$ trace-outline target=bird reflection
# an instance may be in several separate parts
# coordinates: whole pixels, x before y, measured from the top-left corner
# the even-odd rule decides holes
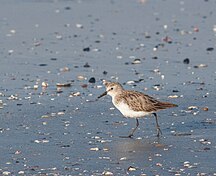
[[[113,148],[112,150],[117,160],[125,159],[126,160],[134,160],[138,161],[140,160],[143,162],[150,159],[149,158],[149,157],[162,150],[167,146],[163,144],[162,144],[160,140],[158,138],[154,140],[152,139],[137,139],[119,140],[113,143]]]

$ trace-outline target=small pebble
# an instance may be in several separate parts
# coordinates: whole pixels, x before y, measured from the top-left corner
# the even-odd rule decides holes
[[[159,57],[156,56],[152,57],[152,59],[159,59],[157,58]]]
[[[18,95],[10,95],[12,96],[8,97],[8,100],[18,100]]]
[[[168,29],[168,25],[164,25],[164,27],[163,25],[164,29]]]
[[[82,24],[76,24],[77,29],[78,28],[81,28],[82,30],[83,26]]]
[[[193,134],[185,132],[179,133],[181,132],[178,133],[174,131],[170,131],[172,132],[174,136],[189,136]]]
[[[56,114],[60,115],[64,115],[66,113],[64,112],[59,112]]]
[[[194,27],[193,30],[195,32],[199,32],[199,28],[198,27]]]
[[[160,163],[156,163],[156,166],[162,167],[163,165]]]
[[[48,143],[50,141],[48,140],[45,139],[41,140],[34,140],[34,142],[39,144],[40,143]]]
[[[26,173],[24,171],[20,171],[19,170],[18,174],[22,175]]]
[[[100,85],[95,86],[98,88],[96,89],[104,88],[102,87],[104,86]]]
[[[179,90],[176,90],[176,89],[171,92],[179,92]]]
[[[208,151],[206,150],[210,150],[210,148],[209,147],[206,147],[202,150]]]
[[[15,29],[11,29],[10,32],[10,33],[15,34],[16,32],[16,30]]]
[[[86,84],[82,84],[81,87],[83,88],[87,88],[89,86]]]
[[[42,115],[41,118],[49,118],[51,116],[47,115]]]
[[[33,89],[34,87],[34,89],[38,89],[39,86],[38,85],[34,85]]]
[[[189,64],[190,62],[189,58],[187,58],[183,60],[184,65],[185,64]]]
[[[213,51],[215,49],[213,47],[209,47],[205,50],[208,51]]]
[[[88,82],[91,83],[95,83],[96,81],[97,80],[93,77],[91,77]]]
[[[108,72],[107,71],[103,71],[103,74],[106,75],[107,75]]]
[[[164,38],[163,37],[163,41],[170,44],[172,43],[172,38],[171,38],[167,36]]]
[[[204,111],[208,111],[208,107],[203,107],[202,110]]]
[[[88,47],[84,48],[83,49],[84,52],[89,52],[90,50],[90,48]]]
[[[122,157],[121,159],[120,157],[120,161],[127,160],[127,158],[126,157]]]
[[[50,60],[55,61],[58,59],[56,58],[50,58]]]
[[[62,87],[57,87],[56,93],[58,93],[58,94],[63,92],[61,88]]]
[[[197,176],[207,176],[209,174],[205,173],[198,173]]]
[[[201,139],[198,141],[202,144],[210,145],[211,143],[211,142],[207,140],[209,139]]]
[[[39,66],[47,66],[47,64],[39,64]]]
[[[161,79],[164,80],[165,76],[163,75],[161,75]]]
[[[91,66],[87,63],[85,63],[83,67],[88,68]]]
[[[109,148],[103,148],[103,151],[107,151],[105,152],[109,151]]]
[[[145,33],[145,38],[150,39],[152,37],[147,33]]]
[[[17,155],[21,154],[21,152],[22,151],[18,150],[14,153]]]
[[[9,55],[13,53],[15,51],[11,49],[12,50],[8,50],[8,53]]]
[[[216,32],[216,25],[213,25],[213,31]]]
[[[63,9],[67,10],[71,10],[71,7],[68,6]]]

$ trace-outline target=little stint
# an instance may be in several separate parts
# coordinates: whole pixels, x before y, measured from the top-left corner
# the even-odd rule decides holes
[[[145,116],[153,114],[155,117],[156,121],[157,137],[159,137],[162,133],[160,129],[160,127],[158,123],[158,117],[156,113],[160,110],[161,110],[173,107],[177,107],[177,105],[171,103],[165,102],[161,102],[157,100],[152,97],[140,92],[129,90],[124,90],[120,83],[114,82],[109,82],[104,80],[103,83],[106,87],[106,91],[101,95],[97,98],[100,98],[108,94],[112,97],[112,102],[114,105],[123,115],[124,116],[128,118],[135,118],[136,120],[136,126],[127,137],[131,138],[136,130],[138,128],[139,124],[138,118],[141,118]]]

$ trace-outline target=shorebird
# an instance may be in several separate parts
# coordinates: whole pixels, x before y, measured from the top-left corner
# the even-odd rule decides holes
[[[98,99],[108,94],[112,97],[112,102],[117,109],[121,112],[124,117],[137,119],[136,120],[136,126],[127,137],[132,138],[139,125],[139,121],[138,118],[140,118],[153,114],[155,118],[156,122],[157,136],[158,137],[163,134],[161,133],[160,127],[158,123],[158,117],[156,113],[160,110],[161,110],[173,107],[178,107],[176,106],[178,105],[167,102],[162,102],[157,100],[150,96],[140,92],[131,90],[125,90],[120,83],[116,82],[109,82],[104,80],[103,83],[106,87],[106,91],[98,97]]]

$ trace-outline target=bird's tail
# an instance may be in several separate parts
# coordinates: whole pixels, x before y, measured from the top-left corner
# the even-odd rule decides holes
[[[157,105],[159,110],[160,109],[165,109],[174,107],[178,107],[178,105],[167,102],[159,102]]]

